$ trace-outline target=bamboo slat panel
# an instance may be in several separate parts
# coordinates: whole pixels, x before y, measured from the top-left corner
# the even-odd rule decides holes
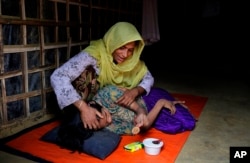
[[[9,1],[4,1],[0,0],[0,94],[0,138],[6,137],[43,122],[55,117],[54,111],[58,109],[56,98],[50,85],[49,78],[53,71],[71,57],[76,54],[89,44],[90,40],[101,38],[106,30],[117,21],[128,21],[134,23],[140,30],[141,24],[141,16],[142,0],[36,0],[20,0],[18,4],[15,2],[19,0]],[[9,12],[14,10],[16,13]]]

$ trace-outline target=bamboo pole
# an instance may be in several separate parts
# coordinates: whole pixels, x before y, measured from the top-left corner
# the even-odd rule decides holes
[[[57,7],[58,3],[56,2],[54,2],[54,12],[55,22],[58,22],[58,5]],[[56,55],[55,56],[56,66],[59,67],[60,63],[59,58],[60,60],[59,55],[59,51],[57,47],[55,51]],[[55,26],[55,43],[58,43],[59,38],[58,40],[59,34],[58,36],[59,27],[57,26]]]
[[[41,88],[42,92],[41,97],[42,102],[41,103],[41,108],[43,112],[45,112],[47,107],[46,102],[46,92],[44,91],[46,87],[46,80],[45,71],[41,71]],[[45,47],[44,34],[44,26],[40,26],[39,28],[40,48],[40,56],[41,60],[40,58],[41,64],[43,66],[45,66],[45,52],[44,45]],[[39,11],[38,9],[39,13],[39,17],[41,21],[43,18],[43,0],[39,0],[39,6],[38,4]]]
[[[6,53],[16,53],[28,51],[36,51],[40,50],[40,45],[38,44],[30,44],[26,45],[4,45],[3,47],[3,51],[4,55]],[[66,42],[60,42],[62,43],[56,42],[58,43],[48,43],[44,45],[44,50],[54,49],[67,47],[68,45],[68,43]],[[71,46],[76,46],[87,45],[88,43],[87,39],[86,41],[80,42],[75,42],[71,43]]]
[[[81,12],[82,14],[81,6],[78,6],[78,20],[81,25],[82,23],[82,15]],[[79,40],[82,40],[82,33],[83,35],[82,30],[82,26],[80,26],[79,29]],[[80,49],[79,48],[79,50],[80,50]]]
[[[7,118],[7,109],[6,102],[7,104],[6,92],[5,79],[1,79],[1,92],[0,96],[2,100],[0,102],[0,112],[1,120],[0,122],[4,124],[7,123],[8,119]],[[3,37],[2,33],[3,33],[2,29],[2,25],[0,23],[0,75],[4,73],[4,61],[3,44]]]
[[[29,92],[28,87],[29,89],[28,76],[28,67],[27,52],[23,52],[21,53],[22,69],[22,78],[23,88],[25,93]],[[21,25],[22,39],[22,43],[23,45],[27,45],[27,25]],[[23,107],[24,109],[25,117],[28,117],[30,114],[29,98],[25,98],[24,101]],[[26,20],[25,5],[25,0],[20,0],[21,15],[21,19],[24,20]]]
[[[67,50],[67,61],[70,57],[71,47],[71,40],[70,29],[71,28],[67,27],[67,39],[68,43]],[[66,0],[66,22],[70,22],[70,13],[69,0]]]

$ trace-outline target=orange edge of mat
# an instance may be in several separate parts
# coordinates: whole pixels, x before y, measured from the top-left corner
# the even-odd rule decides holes
[[[147,163],[151,162],[166,163],[166,162],[170,163],[174,162],[189,136],[192,131],[187,131],[182,133],[176,134],[167,134],[152,128],[146,133],[133,136],[122,136],[121,141],[115,151],[108,156],[105,160],[101,160],[92,156],[90,156],[84,153],[79,153],[77,152],[73,153],[66,149],[62,149],[57,145],[39,140],[41,136],[51,129],[59,124],[58,120],[42,126],[24,134],[17,138],[13,140],[6,143],[6,145],[17,150],[28,153],[34,156],[53,162],[63,163],[69,162],[80,163],[88,161],[92,163],[107,162],[117,162],[121,163],[134,162],[138,163],[139,162]],[[164,145],[159,155],[155,156],[151,156],[146,154],[143,149],[133,152],[124,151],[123,146],[133,142],[138,141],[142,142],[145,137],[153,137],[163,139]],[[198,96],[181,94],[173,94],[174,97],[180,100],[185,100],[187,105],[194,116],[198,119],[206,103],[207,98]]]

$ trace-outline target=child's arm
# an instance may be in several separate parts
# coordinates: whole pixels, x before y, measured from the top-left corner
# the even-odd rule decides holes
[[[144,114],[147,115],[147,113],[146,109],[142,108],[135,100],[134,102],[131,103],[133,104],[130,104],[129,108],[133,111],[138,115],[140,114]]]
[[[136,117],[135,122],[136,120],[136,126],[141,128],[146,129],[150,128],[152,124],[155,120],[157,116],[163,107],[164,108],[168,108],[170,110],[171,114],[174,114],[176,111],[175,105],[178,104],[182,104],[186,102],[184,101],[170,101],[165,99],[161,99],[157,101],[155,105],[152,109],[147,115],[146,118],[144,115],[140,114]],[[139,106],[136,102],[134,102],[135,104],[132,103],[134,107],[138,105]],[[142,107],[141,109],[143,109]]]

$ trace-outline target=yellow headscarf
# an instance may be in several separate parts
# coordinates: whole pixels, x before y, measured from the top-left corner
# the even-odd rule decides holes
[[[140,60],[140,56],[145,45],[143,40],[141,36],[135,27],[135,26],[127,22],[118,22],[109,29],[106,33],[103,38],[95,41],[91,41],[89,46],[82,51],[88,52],[92,56],[97,59],[97,63],[100,69],[100,73],[97,80],[100,82],[101,87],[102,87],[108,84],[111,84],[127,88],[132,88],[138,85],[140,81],[141,81],[147,70],[147,68],[144,62]],[[114,64],[112,53],[117,49],[132,41],[138,41],[138,43],[134,50],[133,54],[122,63],[118,64]]]

